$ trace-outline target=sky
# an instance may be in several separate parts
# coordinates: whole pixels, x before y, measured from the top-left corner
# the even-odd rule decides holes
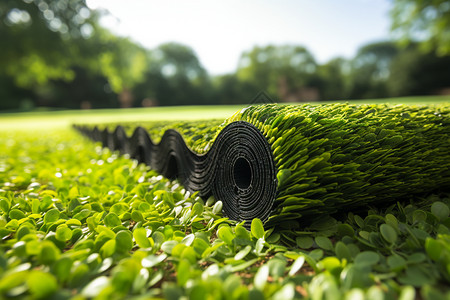
[[[278,45],[291,44],[304,46],[312,53],[318,63],[324,63],[335,57],[352,58],[360,47],[368,43],[390,39],[390,25],[389,12],[392,1],[386,0],[223,0],[87,0],[88,6],[93,9],[107,10],[110,14],[102,18],[101,24],[110,29],[116,34],[129,37],[134,41],[150,49],[167,42],[178,42],[189,46],[193,49],[208,72],[213,75],[217,75],[235,72],[240,55],[245,51],[251,50],[255,45],[262,46],[271,44]]]

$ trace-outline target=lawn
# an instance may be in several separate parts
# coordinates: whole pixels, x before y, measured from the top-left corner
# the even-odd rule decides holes
[[[94,123],[115,122],[138,121],[159,121],[182,120],[223,119],[227,118],[240,109],[248,105],[219,105],[217,106],[187,106],[143,108],[119,109],[74,110],[52,111],[40,111],[20,113],[0,113],[0,130],[22,129],[33,128],[44,128],[69,126],[74,123]],[[381,103],[404,104],[418,105],[434,103],[435,104],[450,102],[450,96],[428,96],[426,97],[409,97],[382,99],[356,100],[348,101],[348,103],[358,104],[365,103]],[[334,103],[332,102],[322,102],[325,103]]]
[[[357,214],[350,211],[340,218],[327,216],[319,217],[304,228],[294,231],[290,241],[283,240],[275,228],[264,228],[260,220],[254,219],[248,228],[222,216],[222,203],[212,198],[202,199],[195,193],[189,193],[176,181],[168,180],[146,166],[93,143],[70,128],[71,123],[90,123],[140,121],[225,119],[244,106],[216,106],[212,107],[187,107],[86,111],[67,111],[0,115],[0,297],[48,299],[123,299],[265,299],[448,299],[450,282],[450,238],[449,195],[444,193],[421,195],[412,202],[396,203],[382,210],[372,207]],[[392,103],[420,104],[424,102],[444,103],[448,98],[391,99]],[[365,101],[376,103],[386,100]]]

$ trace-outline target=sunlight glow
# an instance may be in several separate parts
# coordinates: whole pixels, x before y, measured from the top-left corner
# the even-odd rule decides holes
[[[364,44],[389,38],[389,18],[388,13],[391,4],[389,0],[344,0],[340,1],[330,0],[311,1],[305,0],[282,0],[278,1],[262,0],[236,0],[220,1],[198,0],[189,1],[177,0],[166,1],[146,0],[87,0],[88,6],[93,9],[100,9],[109,11],[111,15],[102,18],[101,24],[120,35],[127,36],[149,48],[153,48],[163,43],[175,41],[192,47],[207,70],[213,75],[232,72],[236,69],[241,52],[250,50],[254,45],[281,44],[293,44],[305,46],[320,64],[338,56],[352,57],[360,46]]]

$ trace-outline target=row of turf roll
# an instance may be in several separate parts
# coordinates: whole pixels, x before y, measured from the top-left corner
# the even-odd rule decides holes
[[[177,178],[189,191],[198,192],[201,197],[214,196],[216,200],[222,201],[224,214],[231,219],[249,224],[253,218],[259,218],[269,226],[278,226],[292,228],[313,220],[319,216],[384,206],[426,195],[450,191],[450,105],[418,106],[375,104],[356,105],[342,104],[302,105],[285,105],[272,104],[251,106],[241,110],[223,122],[209,121],[159,124],[145,123],[111,124],[100,126],[77,125],[77,129],[95,141],[102,142],[104,146],[125,153],[172,179]]]

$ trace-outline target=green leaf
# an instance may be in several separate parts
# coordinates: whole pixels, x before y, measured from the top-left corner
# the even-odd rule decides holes
[[[143,292],[150,277],[150,271],[144,268],[141,268],[139,272],[133,282],[132,291],[136,293],[137,292]]]
[[[294,299],[295,295],[295,286],[293,283],[289,283],[287,284],[286,284],[278,291],[273,295],[272,299],[275,300],[287,300]]]
[[[161,246],[161,249],[165,252],[169,254],[172,254],[172,251],[177,244],[178,246],[178,242],[174,240],[164,242]]]
[[[329,250],[331,251],[334,249],[332,244],[329,238],[322,236],[317,236],[315,239],[316,244],[321,248],[325,250]]]
[[[62,258],[58,259],[52,267],[52,273],[57,277],[59,281],[64,282],[69,278],[70,273],[73,263],[72,259],[68,257],[60,257]]]
[[[434,287],[430,285],[425,285],[421,287],[421,289],[420,293],[422,297],[422,299],[441,300],[448,300],[450,295],[449,296],[450,293],[447,291],[443,291],[438,287]]]
[[[450,210],[448,206],[442,202],[437,201],[432,204],[431,209],[432,214],[436,216],[440,221],[443,221],[449,216]]]
[[[264,236],[264,228],[262,223],[260,219],[256,218],[255,217],[252,221],[251,226],[251,231],[252,235],[258,239],[263,238]]]
[[[391,214],[387,214],[385,217],[386,224],[390,225],[392,227],[397,230],[398,228],[398,222],[397,218],[393,215]]]
[[[159,247],[163,244],[165,240],[165,236],[161,232],[157,231],[152,234],[152,238],[155,244],[155,247]]]
[[[337,227],[337,231],[338,233],[341,237],[346,236],[354,237],[354,229],[348,224],[339,224]]]
[[[262,252],[264,248],[265,242],[263,238],[259,238],[256,243],[254,249],[255,247],[255,253],[259,256],[265,255],[263,256],[267,255],[266,254]]]
[[[89,209],[84,209],[82,210],[78,213],[73,216],[73,218],[78,220],[81,221],[82,221],[90,216],[91,212]]]
[[[57,260],[60,254],[60,251],[52,242],[48,241],[43,241],[41,244],[40,253],[39,251],[38,257],[39,261],[43,264],[49,265],[50,264]]]
[[[342,260],[343,259],[347,259],[349,262],[352,258],[351,254],[346,244],[341,241],[338,241],[335,246],[335,252],[337,257]]]
[[[122,230],[117,233],[115,237],[116,245],[116,252],[121,253],[127,253],[132,250],[133,244],[132,239],[132,235],[129,231],[125,230]]]
[[[391,270],[391,271],[398,272],[402,270],[407,267],[406,261],[405,259],[398,255],[392,255],[387,258],[387,263]]]
[[[398,299],[401,300],[412,300],[416,299],[416,295],[414,287],[410,286],[404,286],[401,290],[400,294]]]
[[[174,283],[169,283],[164,286],[163,291],[164,299],[171,300],[178,300],[183,298],[183,292],[182,288],[178,286]]]
[[[203,212],[204,208],[202,204],[203,203],[198,202],[194,204],[192,210],[191,215],[194,216],[200,216]]]
[[[142,259],[141,263],[143,267],[147,268],[151,268],[155,266],[165,260],[168,256],[167,254],[163,253],[159,255],[150,255]]]
[[[109,227],[112,228],[118,226],[122,224],[120,218],[115,213],[111,212],[107,214],[104,219],[104,224]]]
[[[228,225],[224,225],[219,228],[217,232],[217,236],[226,243],[226,244],[231,245],[233,244],[233,240],[235,237],[231,229]]]
[[[68,208],[70,212],[74,211],[77,207],[81,205],[80,201],[78,199],[74,198],[75,199],[70,200]]]
[[[355,214],[354,219],[356,223],[360,228],[364,228],[365,227],[365,223],[363,219],[360,216],[356,215]]]
[[[133,232],[133,236],[137,244],[140,248],[147,248],[151,247],[151,244],[147,236],[147,231],[145,228],[139,227],[140,228],[136,228]]]
[[[195,238],[193,243],[192,246],[197,253],[199,255],[203,255],[203,254],[207,248],[208,249],[210,246],[210,244],[208,242],[201,238]]]
[[[72,199],[77,197],[78,195],[79,197],[79,192],[77,187],[75,186],[74,186],[69,190],[68,197],[68,198]]]
[[[372,251],[363,251],[365,252],[360,252],[355,258],[354,262],[359,265],[362,266],[371,266],[379,262],[380,258],[378,254]]]
[[[13,209],[9,211],[9,218],[11,219],[15,219],[19,220],[25,218],[26,216],[21,210],[15,209]]]
[[[236,237],[246,240],[250,240],[250,236],[248,231],[241,225],[237,225],[235,228],[235,231]]]
[[[40,252],[40,248],[41,244],[40,241],[36,240],[31,240],[26,243],[26,251],[27,255],[38,255]]]
[[[249,245],[247,245],[244,249],[240,250],[234,257],[235,260],[239,260],[243,259],[249,254],[252,249],[253,248]]]
[[[217,215],[221,213],[222,211],[223,204],[222,201],[217,201],[214,205],[212,211],[213,214]]]
[[[45,213],[44,218],[44,223],[47,224],[56,222],[59,218],[60,214],[59,210],[55,208],[53,208]]]
[[[180,243],[176,245],[175,245],[172,250],[171,255],[175,257],[181,257],[182,254],[185,249],[189,247],[184,244]]]
[[[10,202],[6,199],[2,199],[4,198],[0,199],[0,208],[6,215],[9,211],[10,207]]]
[[[314,241],[312,237],[306,236],[301,236],[296,238],[296,243],[300,248],[305,249],[310,249],[313,245]]]
[[[56,231],[55,238],[60,241],[65,242],[71,239],[72,237],[72,231],[71,229],[67,227],[68,226],[64,224],[59,226],[58,227]]]
[[[40,206],[41,202],[37,199],[33,199],[31,204],[32,208],[32,213],[35,214],[39,214],[40,212]]]
[[[70,227],[76,227],[74,226],[78,227],[82,226],[82,223],[77,219],[70,219],[66,221],[66,225]]]
[[[424,253],[420,252],[410,255],[407,259],[408,263],[411,264],[415,264],[424,262],[427,258],[427,257]]]
[[[398,237],[396,230],[389,225],[387,224],[382,224],[380,227],[380,231],[382,236],[388,243],[393,244],[397,241],[397,237]]]
[[[429,284],[433,284],[437,281],[435,277],[430,269],[419,265],[412,265],[414,266],[409,266],[405,271],[405,275],[398,278],[399,282],[406,285],[411,285],[415,287],[420,287]]]
[[[332,274],[336,276],[338,276],[341,269],[341,264],[338,258],[330,256],[331,257],[327,257],[321,260],[318,264],[321,268],[323,268]]]
[[[195,235],[193,234],[189,234],[185,236],[181,241],[181,243],[186,245],[187,246],[191,246],[195,239]]]
[[[289,272],[289,276],[294,276],[302,267],[305,261],[305,257],[303,256],[299,256],[294,262],[291,267],[290,271]]]
[[[118,203],[115,203],[112,207],[111,205],[110,212],[111,212],[119,216],[124,213],[128,211],[129,208],[128,205],[122,202]]]
[[[107,242],[103,244],[104,245],[100,248],[99,252],[103,259],[111,256],[115,253],[116,249],[116,240],[108,240]]]
[[[428,214],[424,211],[420,210],[415,210],[413,214],[413,219],[414,223],[421,222],[422,222],[426,221],[427,215]]]
[[[186,259],[193,265],[195,265],[197,262],[197,257],[196,253],[194,249],[188,246],[186,246],[186,247],[182,252],[180,256],[181,259]],[[178,245],[182,245],[184,244],[180,244]]]
[[[54,292],[58,290],[58,286],[56,278],[52,274],[36,270],[31,271],[27,280],[27,284],[33,297],[38,299],[42,299],[51,296]]]
[[[21,240],[22,238],[23,237],[31,232],[31,230],[29,226],[22,226],[17,230],[16,234],[16,238],[17,240]]]
[[[269,235],[270,236],[266,238],[266,242],[270,244],[274,244],[278,243],[281,237],[282,236],[278,233],[272,233]]]
[[[178,284],[182,286],[184,286],[190,277],[190,263],[188,260],[184,259],[181,259],[179,263],[177,269],[177,276],[176,274]]]
[[[256,258],[242,263],[238,265],[234,266],[230,269],[232,273],[233,272],[239,272],[244,270],[256,263],[258,260],[258,258]]]
[[[275,280],[279,280],[277,279],[283,276],[284,276],[285,271],[286,267],[286,261],[283,259],[274,258],[270,260],[269,260],[267,264],[269,267],[269,272],[273,278]]]
[[[43,212],[47,210],[52,204],[53,202],[52,197],[48,196],[50,195],[44,195],[46,196],[42,197],[41,202],[39,206],[39,211]]]
[[[443,251],[444,253],[444,248],[442,244],[438,241],[431,238],[427,238],[425,242],[425,249],[429,257],[434,261],[439,261],[439,259],[441,258]]]
[[[269,267],[266,265],[264,265],[260,267],[256,273],[254,279],[254,284],[257,289],[263,290],[265,285],[266,285],[269,274]]]
[[[140,211],[134,210],[131,215],[131,217],[134,221],[139,222],[144,222],[144,217],[142,213]]]
[[[28,276],[28,270],[24,270],[20,270],[20,271],[13,272],[1,278],[0,279],[0,292],[3,293],[7,292],[23,284],[26,280]],[[27,269],[31,268],[31,264],[27,263]]]
[[[315,249],[313,250],[309,253],[310,257],[314,259],[315,260],[319,260],[323,257],[324,253],[322,249]],[[308,258],[306,257],[305,257],[306,259]]]
[[[85,286],[81,292],[81,294],[85,297],[90,298],[94,298],[100,294],[100,292],[108,286],[110,282],[110,279],[106,276],[101,276],[96,278],[90,282]]]

